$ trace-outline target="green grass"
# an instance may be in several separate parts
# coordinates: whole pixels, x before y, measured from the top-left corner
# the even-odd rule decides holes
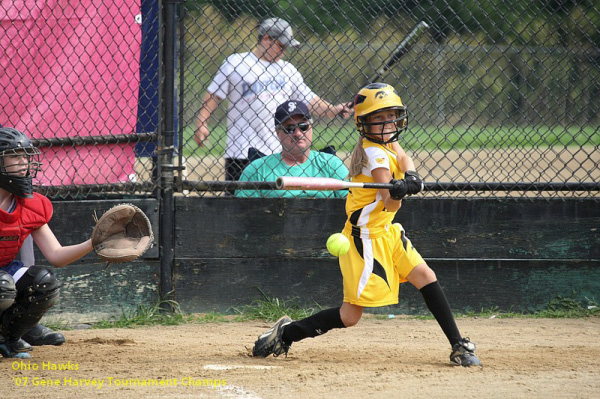
[[[551,318],[569,318],[593,316],[600,316],[600,308],[596,302],[585,297],[585,301],[579,301],[569,297],[558,296],[550,301],[544,310],[537,312],[538,317]]]
[[[582,127],[578,126],[562,127],[532,126],[514,126],[492,127],[445,126],[441,127],[429,126],[412,126],[409,131],[401,136],[400,143],[406,150],[462,150],[522,148],[543,148],[557,146],[600,146],[600,128],[590,126]],[[353,124],[349,122],[342,125],[328,126],[324,124],[315,126],[314,142],[313,147],[318,149],[331,145],[335,146],[338,151],[351,152],[357,141],[358,135]],[[184,129],[184,155],[189,156],[193,155],[203,157],[208,155],[223,156],[226,143],[226,129],[224,125],[219,125],[211,128],[211,134],[208,144],[202,148],[198,148],[192,138],[194,130],[191,126]]]
[[[217,312],[211,312],[209,313],[199,315],[195,315],[189,320],[193,322],[201,324],[208,323],[227,322],[231,320],[227,316]]]
[[[303,307],[294,300],[283,300],[269,296],[259,289],[261,296],[249,304],[230,308],[226,314],[215,312],[194,315],[183,313],[176,301],[160,301],[150,306],[140,305],[130,311],[124,310],[119,318],[102,321],[94,324],[92,328],[131,328],[158,325],[169,326],[187,324],[198,324],[224,322],[239,322],[253,320],[258,320],[272,322],[284,315],[289,315],[293,320],[303,319],[323,309],[318,303],[313,307]],[[572,296],[558,296],[550,301],[541,309],[529,311],[501,311],[496,307],[460,313],[455,313],[456,317],[483,318],[578,318],[600,316],[600,306],[593,300],[586,298],[582,300],[576,299],[578,293],[574,292]],[[49,321],[43,323],[54,330],[69,330],[68,324]],[[433,319],[432,315],[402,315],[402,317],[412,319]],[[374,314],[367,316],[379,320],[390,320],[389,314]],[[161,310],[168,307],[173,312],[162,312]]]
[[[469,311],[461,313],[456,313],[457,317],[499,318],[579,318],[596,316],[600,316],[600,306],[593,300],[586,297],[582,300],[576,299],[577,293],[573,291],[572,296],[557,296],[546,304],[543,308],[526,311],[519,311],[515,310],[501,311],[498,307],[494,307],[477,311]],[[420,319],[430,319],[434,316],[428,315],[426,316],[415,316]]]
[[[93,328],[131,328],[141,326],[164,325],[178,325],[190,322],[194,318],[190,315],[185,315],[181,310],[177,302],[170,300],[157,301],[155,304],[149,306],[141,304],[132,310],[122,309],[122,315],[117,319],[110,319],[93,324]],[[163,309],[170,309],[172,312],[164,312]]]
[[[41,321],[42,324],[47,327],[55,331],[59,331],[72,330],[72,329],[71,325],[67,322],[63,321],[61,321],[53,317],[48,318],[50,319],[45,319]]]
[[[283,300],[267,296],[263,291],[259,289],[262,297],[255,300],[249,304],[230,308],[228,315],[215,312],[204,314],[184,314],[177,302],[170,300],[157,301],[154,305],[139,305],[134,309],[128,310],[123,308],[120,317],[102,321],[93,324],[93,328],[132,328],[144,326],[163,325],[169,326],[173,325],[241,321],[256,320],[275,321],[285,313],[294,319],[300,319],[311,315],[317,310],[321,309],[317,304],[315,308],[306,308],[301,306],[293,300]],[[53,325],[57,330],[66,330],[65,326]],[[162,309],[171,309],[171,312],[163,312]]]
[[[293,300],[282,300],[268,296],[263,291],[259,289],[262,297],[253,301],[249,305],[245,305],[238,307],[232,307],[231,310],[238,316],[234,319],[237,321],[258,320],[275,321],[285,314],[295,320],[301,319],[309,316],[322,308],[316,304],[317,308],[304,308]]]

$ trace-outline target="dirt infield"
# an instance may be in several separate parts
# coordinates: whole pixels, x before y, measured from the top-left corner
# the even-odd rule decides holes
[[[447,398],[593,398],[600,392],[600,318],[572,319],[458,319],[460,330],[478,344],[478,353],[485,366],[481,369],[467,369],[451,366],[448,361],[449,347],[435,321],[398,318],[388,320],[365,319],[351,329],[333,331],[321,337],[293,344],[289,357],[258,359],[249,357],[248,350],[258,335],[271,325],[263,322],[224,323],[128,329],[66,331],[67,343],[59,347],[37,347],[33,359],[21,362],[8,359],[0,360],[2,398],[220,398]]]

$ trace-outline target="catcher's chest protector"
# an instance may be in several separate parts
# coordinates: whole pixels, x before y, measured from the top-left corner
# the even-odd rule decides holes
[[[49,222],[52,216],[53,210],[51,202],[45,197],[35,192],[34,197],[29,199],[17,197],[17,203],[14,212],[8,213],[0,209],[0,267],[5,266],[16,258],[17,254],[25,239],[31,232]]]

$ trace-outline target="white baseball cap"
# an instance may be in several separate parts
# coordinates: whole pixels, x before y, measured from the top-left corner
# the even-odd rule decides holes
[[[289,47],[296,47],[300,45],[298,41],[293,38],[293,32],[290,24],[286,21],[280,18],[270,18],[262,21],[258,28],[259,35],[263,36],[267,35],[273,39],[280,41],[284,46]]]

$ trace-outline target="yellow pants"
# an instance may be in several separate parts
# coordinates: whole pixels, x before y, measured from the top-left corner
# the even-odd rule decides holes
[[[342,232],[351,242],[350,250],[338,259],[343,277],[344,302],[366,307],[375,307],[398,304],[399,284],[407,281],[406,278],[416,265],[425,262],[406,236],[404,230],[400,224],[396,223],[391,225],[386,233],[376,238],[366,238],[354,237],[346,229]]]

